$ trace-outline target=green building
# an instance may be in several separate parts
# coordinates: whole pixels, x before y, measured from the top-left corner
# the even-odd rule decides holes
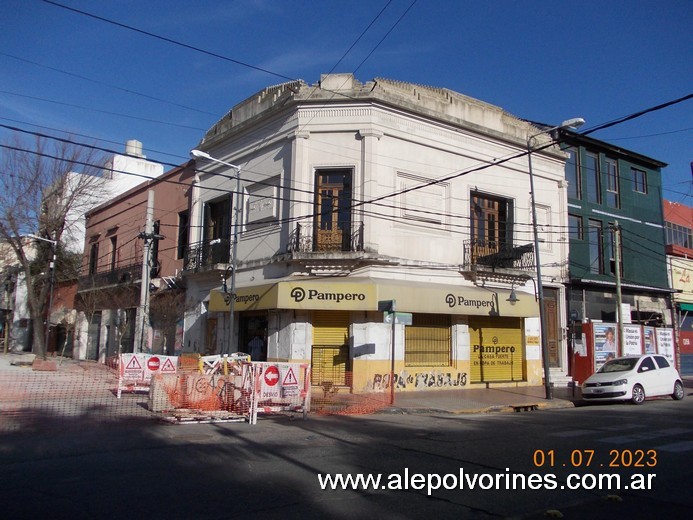
[[[662,169],[667,164],[605,142],[571,132],[562,134],[563,149],[570,154],[566,164],[569,222],[569,281],[566,288],[567,310],[573,333],[578,333],[580,322],[599,321],[616,323],[617,319],[617,261],[620,265],[621,294],[624,312],[623,321],[649,326],[673,326],[671,296],[668,279],[665,246],[665,231],[662,201]],[[620,249],[615,248],[620,241]]]

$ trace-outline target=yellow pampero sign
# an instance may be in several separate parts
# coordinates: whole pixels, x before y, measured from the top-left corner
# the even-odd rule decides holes
[[[251,287],[239,288],[235,290],[234,311],[273,309],[350,310],[367,310],[377,308],[376,293],[376,286],[371,283],[360,283],[313,281],[296,282],[283,281],[278,283]],[[228,312],[230,307],[229,303],[231,296],[217,289],[210,293],[209,311]]]
[[[280,281],[270,284],[237,288],[235,292],[234,311],[281,309],[331,310],[349,310],[372,311],[377,310],[379,300],[396,300],[397,312],[522,317],[538,316],[538,306],[533,294],[521,293],[520,301],[513,305],[507,301],[509,294],[507,289],[488,289],[464,286],[449,286],[411,282],[350,278]],[[216,289],[210,292],[209,311],[229,312],[230,295]]]
[[[373,283],[350,283],[328,282],[313,283],[299,282],[281,282],[278,303],[278,308],[292,308],[326,310],[366,310],[377,308],[376,287]]]
[[[507,301],[510,293],[507,289],[488,289],[476,287],[460,286],[445,286],[413,282],[406,283],[400,282],[380,281],[378,285],[378,300],[395,300],[397,304],[397,311],[444,314],[519,317],[538,316],[538,305],[533,295],[525,293],[518,293],[521,299],[514,304]]]

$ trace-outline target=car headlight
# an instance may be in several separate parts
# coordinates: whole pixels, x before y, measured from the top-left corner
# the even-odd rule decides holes
[[[629,384],[627,379],[622,379],[612,382],[613,386],[617,386]]]

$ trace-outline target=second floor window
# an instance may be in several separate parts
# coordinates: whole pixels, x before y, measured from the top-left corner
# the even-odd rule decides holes
[[[89,265],[89,274],[91,275],[96,274],[98,267],[98,243],[93,243],[90,248]]]
[[[616,231],[612,230],[608,233],[608,242],[609,240],[608,249],[610,254],[609,261],[609,271],[611,275],[616,275],[616,242],[615,235]],[[622,244],[619,248],[619,267],[620,275],[623,276],[623,257]]]
[[[675,245],[691,249],[693,249],[693,229],[669,222],[666,222],[666,241],[667,245]]]
[[[117,266],[117,238],[118,237],[114,236],[110,238],[111,247],[110,256],[110,269],[115,270]]]
[[[588,152],[585,155],[584,167],[587,184],[587,201],[592,203],[599,204],[601,203],[601,178],[599,164],[599,155]]]
[[[568,182],[568,198],[582,199],[581,179],[579,163],[579,155],[577,149],[571,147],[565,150],[568,154],[568,158],[566,162],[565,173],[566,171],[566,179]]]
[[[612,158],[607,157],[605,161],[607,186],[606,201],[608,206],[614,208],[620,208],[620,198],[618,166],[617,160]]]
[[[480,193],[472,193],[470,199],[471,205],[469,213],[471,225],[471,236],[475,254],[480,256],[497,252],[504,245],[512,246],[512,223],[510,219],[512,214],[512,201],[502,197],[496,197]]]
[[[594,220],[590,220],[588,228],[589,254],[589,269],[591,273],[598,274],[603,273],[603,257],[602,234],[602,225],[601,221]]]
[[[205,210],[204,241],[207,242],[213,240],[229,240],[231,233],[231,200],[229,196],[228,198],[206,203]]]
[[[184,259],[186,247],[188,246],[189,236],[189,213],[187,211],[179,213],[178,218],[178,230],[177,253],[177,259]]]
[[[351,233],[351,208],[352,204],[351,171],[340,169],[338,170],[320,170],[316,172],[316,196],[315,249],[319,251],[350,251]]]
[[[634,168],[631,168],[632,177],[633,183],[633,191],[640,193],[647,194],[647,176],[645,171]]]
[[[569,215],[569,238],[575,240],[580,240],[584,239],[584,234],[582,217],[577,215]]]

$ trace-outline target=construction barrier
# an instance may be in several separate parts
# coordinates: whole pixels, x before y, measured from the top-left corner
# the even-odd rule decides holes
[[[218,411],[249,419],[253,388],[252,379],[252,367],[250,363],[239,359],[235,360],[223,359],[216,360],[207,358],[198,371],[156,375],[152,377],[149,399],[149,410],[156,412],[164,412],[170,415],[180,415],[182,409],[188,416],[195,411],[209,412]]]
[[[127,353],[119,355],[117,397],[120,398],[123,391],[135,392],[139,391],[146,392],[150,391],[150,384],[152,377],[156,374],[176,374],[178,367],[178,357],[174,356],[169,356],[146,354],[140,354]]]
[[[241,352],[228,355],[219,355],[203,356],[199,358],[199,372],[205,374],[214,374],[219,373],[228,374],[230,365],[243,361],[250,362],[250,355]]]
[[[310,379],[310,364],[292,363],[251,362],[254,385],[249,420],[249,424],[256,424],[258,413],[269,413],[285,411],[302,412],[305,419],[310,407],[311,390]]]
[[[242,418],[252,424],[257,423],[257,415],[278,412],[302,412],[305,418],[311,406],[310,364],[291,363],[248,362],[245,355],[237,356],[207,356],[200,358],[197,372],[160,373],[151,375],[146,387],[149,391],[149,409],[154,412],[163,412],[170,417],[189,418],[194,416],[206,418],[213,412],[225,412],[224,417]]]

